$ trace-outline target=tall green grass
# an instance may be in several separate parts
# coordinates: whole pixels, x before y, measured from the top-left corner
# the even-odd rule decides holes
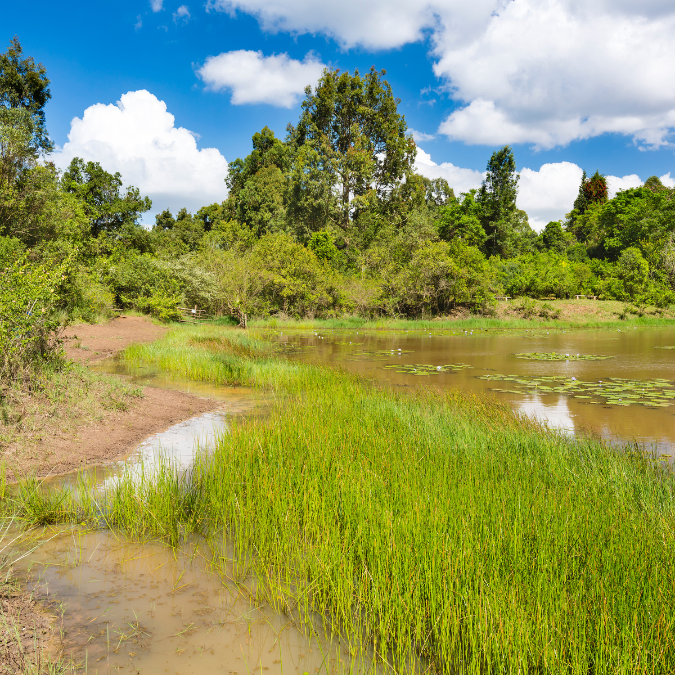
[[[252,572],[269,598],[287,595],[306,618],[316,610],[335,631],[365,641],[405,672],[428,665],[436,673],[672,673],[675,669],[675,480],[641,451],[617,450],[592,440],[574,439],[547,430],[492,401],[452,392],[392,392],[340,372],[285,362],[263,343],[242,334],[212,327],[175,332],[159,343],[129,350],[126,358],[155,364],[184,376],[278,388],[272,414],[235,425],[210,455],[200,455],[189,476],[166,468],[144,480],[124,480],[106,495],[61,507],[64,519],[102,513],[108,524],[136,535],[161,536],[175,544],[193,533],[227,539],[235,565]]]

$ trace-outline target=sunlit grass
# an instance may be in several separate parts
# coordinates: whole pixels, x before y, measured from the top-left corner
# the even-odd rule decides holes
[[[639,452],[618,451],[594,440],[574,439],[544,429],[493,401],[454,392],[417,391],[398,393],[341,372],[285,361],[270,346],[242,332],[210,326],[175,331],[159,342],[129,349],[124,358],[198,380],[262,387],[277,395],[270,415],[238,424],[220,438],[213,454],[199,456],[191,474],[179,474],[166,465],[140,479],[130,476],[102,495],[86,484],[65,499],[57,491],[36,499],[29,484],[9,499],[28,523],[86,519],[144,537],[160,537],[175,545],[196,532],[214,541],[225,539],[243,578],[252,572],[262,593],[272,600],[289,596],[302,616],[317,610],[334,630],[371,645],[382,658],[393,658],[406,673],[428,664],[437,673],[671,673],[675,667],[675,495],[673,475]]]

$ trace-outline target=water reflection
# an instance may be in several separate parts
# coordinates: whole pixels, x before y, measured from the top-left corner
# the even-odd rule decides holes
[[[527,397],[516,404],[516,410],[544,424],[550,428],[572,433],[575,431],[575,425],[568,404],[567,397],[560,396],[555,404],[545,403],[539,395],[535,394]]]

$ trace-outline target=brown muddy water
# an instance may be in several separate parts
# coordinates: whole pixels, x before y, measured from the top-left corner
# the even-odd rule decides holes
[[[411,387],[421,384],[442,388],[458,388],[469,392],[490,394],[508,402],[515,410],[537,418],[552,427],[573,433],[588,432],[613,441],[644,443],[660,453],[675,456],[675,398],[668,398],[669,389],[675,394],[675,329],[628,328],[620,330],[567,331],[526,330],[504,332],[486,331],[359,331],[355,330],[271,331],[268,335],[282,344],[291,355],[309,363],[334,365],[400,387]],[[569,359],[554,361],[529,360],[515,356],[524,353],[571,355]],[[662,396],[653,400],[641,398],[643,383],[660,384],[658,393]],[[600,384],[616,389],[610,397],[605,396]],[[578,356],[610,357],[600,360],[575,360]],[[497,375],[511,377],[506,381],[494,380]],[[545,380],[554,377],[562,379],[553,383]]]
[[[247,584],[237,584],[222,574],[227,566],[212,567],[212,551],[195,541],[176,551],[158,543],[138,543],[119,538],[108,531],[89,531],[78,528],[60,528],[42,533],[48,540],[15,567],[28,580],[37,598],[55,614],[64,656],[72,671],[80,673],[168,673],[184,675],[208,674],[365,672],[370,670],[362,656],[351,654],[345,644],[316,637],[326,633],[318,620],[313,630],[300,631],[294,626],[293,611],[276,612],[268,606],[256,606]]]

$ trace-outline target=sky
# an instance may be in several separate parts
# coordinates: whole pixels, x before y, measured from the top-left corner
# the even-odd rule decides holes
[[[457,194],[480,185],[490,154],[504,145],[512,145],[520,177],[518,206],[527,212],[536,231],[570,211],[584,170],[606,174],[611,193],[641,184],[652,174],[675,186],[675,2],[671,0],[432,0],[206,0],[119,0],[114,3],[59,3],[39,1],[30,4],[4,3],[1,52],[17,34],[26,53],[46,67],[53,95],[46,108],[47,128],[57,147],[51,159],[64,168],[74,156],[99,162],[154,201],[146,222],[164,208],[191,210],[224,199],[228,163],[251,152],[251,136],[266,125],[283,139],[287,123],[297,123],[305,86],[315,84],[324,67],[363,72],[374,66],[385,71],[418,146],[417,171],[431,178],[445,177]]]

